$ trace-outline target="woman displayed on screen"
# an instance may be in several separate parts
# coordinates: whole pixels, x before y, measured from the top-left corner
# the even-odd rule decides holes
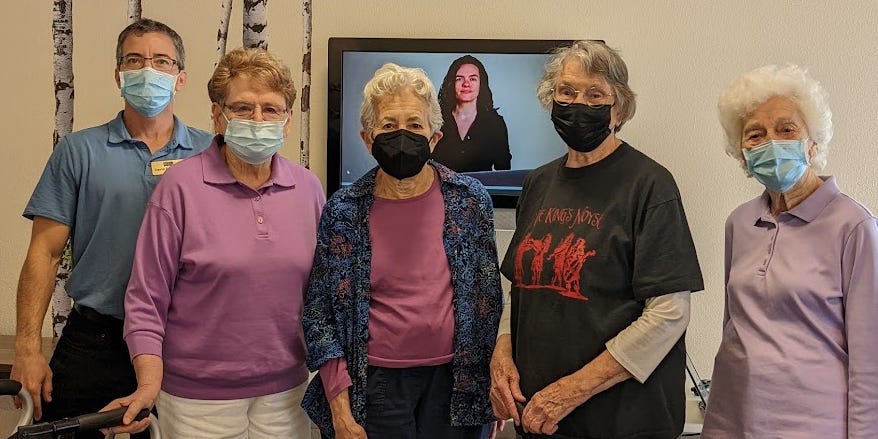
[[[511,166],[511,156],[508,139],[507,127],[503,118],[493,106],[493,98],[487,73],[482,63],[470,54],[455,60],[449,68],[438,94],[438,98],[445,123],[442,128],[443,136],[436,146],[432,158],[457,172],[468,172],[502,170],[509,170]]]

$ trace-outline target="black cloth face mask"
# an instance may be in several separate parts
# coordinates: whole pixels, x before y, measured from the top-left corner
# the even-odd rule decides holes
[[[411,177],[419,173],[430,157],[429,138],[403,129],[399,130],[380,134],[375,137],[372,146],[372,154],[379,166],[384,172],[397,179],[403,179]]]
[[[611,133],[609,126],[611,119],[611,105],[603,105],[595,107],[584,104],[575,103],[566,106],[553,102],[551,118],[557,132],[567,145],[577,151],[587,153],[597,148]]]

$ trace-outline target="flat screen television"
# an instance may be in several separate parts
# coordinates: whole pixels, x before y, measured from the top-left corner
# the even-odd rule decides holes
[[[327,189],[330,194],[342,186],[350,185],[377,164],[368,151],[359,135],[361,128],[359,116],[363,87],[378,68],[388,62],[424,69],[438,91],[452,63],[465,55],[471,55],[483,64],[493,97],[493,106],[506,124],[510,160],[501,165],[466,173],[480,180],[490,192],[495,207],[515,207],[524,177],[529,171],[566,153],[566,147],[555,131],[548,111],[544,110],[536,98],[536,87],[553,48],[572,43],[566,40],[445,39],[329,38],[328,54]],[[460,136],[457,131],[449,133],[449,121],[445,121],[442,134]],[[469,132],[476,133],[474,121]]]

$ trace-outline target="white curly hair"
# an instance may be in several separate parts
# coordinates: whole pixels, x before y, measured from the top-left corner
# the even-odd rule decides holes
[[[810,77],[806,69],[792,64],[780,65],[769,65],[757,68],[740,76],[731,83],[720,96],[718,103],[719,118],[726,135],[726,153],[739,161],[742,168],[747,169],[742,150],[742,134],[744,120],[759,106],[775,96],[788,97],[796,104],[807,126],[810,139],[816,143],[816,153],[811,162],[811,167],[818,171],[825,167],[830,141],[833,135],[832,114],[828,104],[827,94],[819,82]]]
[[[377,115],[375,111],[375,106],[380,98],[401,93],[406,90],[412,90],[427,106],[427,114],[431,135],[440,130],[443,124],[443,119],[435,88],[423,69],[405,67],[392,63],[386,63],[375,72],[373,76],[366,84],[363,91],[364,98],[360,111],[360,119],[362,128],[368,132],[375,128]]]

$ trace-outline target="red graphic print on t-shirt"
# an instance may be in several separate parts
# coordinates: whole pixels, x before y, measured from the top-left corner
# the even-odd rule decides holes
[[[586,239],[579,237],[575,237],[571,232],[550,252],[548,251],[552,240],[552,235],[548,234],[539,239],[535,239],[529,234],[525,236],[515,255],[514,275],[515,286],[529,289],[538,288],[553,289],[563,296],[579,300],[587,300],[587,297],[582,294],[580,280],[582,267],[587,259],[595,255],[596,251],[592,249],[586,250]],[[541,284],[541,280],[546,262],[550,263],[552,275],[550,283],[546,285]],[[528,254],[532,257],[529,269],[529,276],[525,279],[525,272],[524,261]]]
[[[560,241],[554,242],[552,231],[536,239],[531,232],[524,236],[515,253],[514,266],[514,281],[516,287],[531,289],[551,289],[566,297],[578,300],[588,300],[581,290],[581,281],[582,269],[587,259],[596,255],[596,250],[587,248],[587,240],[573,232],[568,233]],[[572,230],[576,225],[584,224],[599,230],[602,215],[587,208],[581,209],[565,209],[550,208],[539,210],[534,223],[554,225],[563,227],[550,227],[555,230]],[[546,269],[550,270],[551,277],[547,285],[543,275]],[[525,261],[529,259],[529,266],[525,268]]]

